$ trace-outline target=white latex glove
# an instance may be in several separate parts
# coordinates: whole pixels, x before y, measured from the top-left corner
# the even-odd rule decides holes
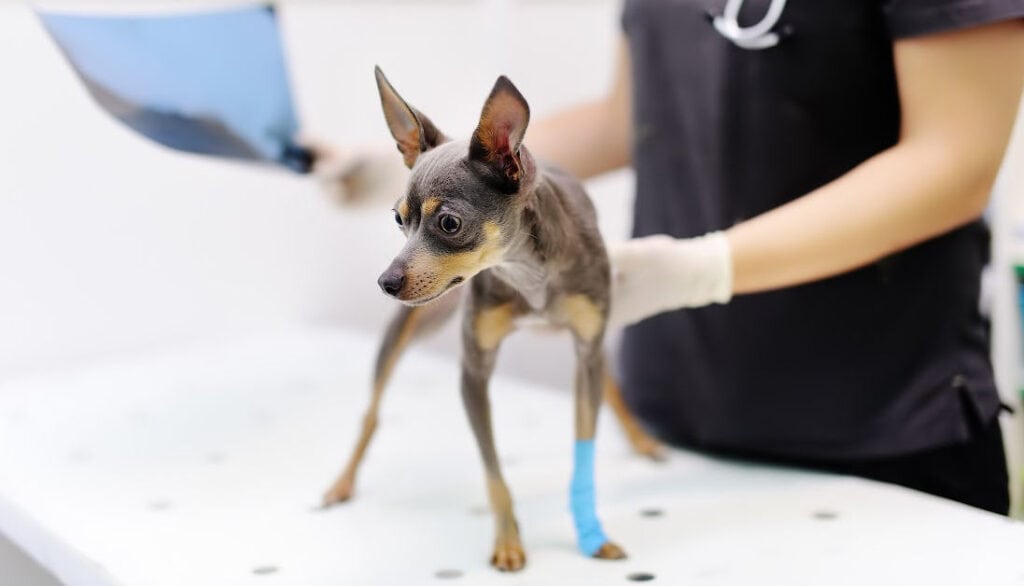
[[[405,166],[402,157],[393,144],[340,148],[320,140],[306,138],[300,142],[315,155],[312,173],[326,193],[338,204],[344,206],[360,206],[364,205],[391,206],[404,192],[409,171]]]
[[[650,236],[609,244],[608,250],[612,267],[612,291],[609,323],[610,327],[620,327],[632,324],[659,313],[682,308],[694,308],[716,303],[726,303],[732,298],[732,267],[731,252],[728,240],[723,232],[714,232],[698,238],[678,239],[663,235]]]

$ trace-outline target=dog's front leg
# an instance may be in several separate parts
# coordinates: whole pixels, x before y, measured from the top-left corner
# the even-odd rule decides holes
[[[350,500],[353,495],[357,473],[377,427],[380,407],[384,392],[399,359],[412,342],[442,326],[459,306],[462,295],[456,291],[429,305],[412,307],[401,306],[387,327],[377,355],[373,379],[371,400],[365,412],[357,442],[345,467],[322,498],[322,506],[327,507]]]
[[[378,352],[373,381],[371,400],[364,415],[359,437],[350,457],[348,463],[322,498],[322,506],[326,507],[348,501],[353,495],[357,472],[378,424],[378,415],[383,395],[395,364],[414,336],[420,326],[421,318],[424,312],[422,307],[408,307],[402,306],[389,324]]]
[[[626,557],[624,551],[606,537],[596,513],[596,504],[594,482],[594,442],[598,411],[600,407],[605,372],[602,344],[605,317],[596,304],[581,295],[567,298],[566,311],[574,337],[577,357],[577,366],[575,382],[575,413],[576,441],[574,455],[574,468],[570,491],[570,504],[576,529],[579,549],[587,556],[604,559],[621,559]]]
[[[513,328],[513,317],[510,305],[501,305],[494,307],[480,308],[470,307],[464,322],[462,377],[461,391],[464,404],[484,465],[490,504],[495,518],[496,528],[495,544],[491,564],[501,571],[516,571],[523,568],[526,560],[513,510],[511,496],[501,472],[493,438],[490,411],[488,387],[490,377],[493,371],[497,349],[501,341]]]

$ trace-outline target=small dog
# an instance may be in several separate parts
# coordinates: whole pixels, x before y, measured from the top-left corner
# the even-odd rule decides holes
[[[404,303],[388,327],[377,356],[372,397],[355,450],[347,466],[324,497],[325,506],[351,499],[357,470],[377,424],[377,414],[385,386],[398,359],[411,340],[437,327],[461,305],[461,295],[446,293],[468,282],[463,324],[462,399],[484,463],[490,503],[496,522],[496,540],[491,564],[503,571],[519,570],[526,564],[510,495],[501,472],[493,440],[488,395],[488,384],[501,340],[519,326],[532,320],[572,332],[578,361],[575,386],[576,457],[571,490],[571,502],[580,550],[590,556],[606,559],[625,558],[623,550],[605,537],[594,509],[593,441],[602,388],[636,451],[657,460],[661,446],[642,431],[624,405],[617,385],[605,370],[602,346],[610,296],[609,264],[592,204],[579,182],[563,171],[537,162],[522,143],[529,119],[529,105],[507,77],[499,77],[484,105],[477,128],[469,141],[449,141],[425,115],[406,104],[378,68],[374,70],[386,122],[411,174],[406,192],[395,207],[395,220],[409,240],[377,282],[385,293]]]

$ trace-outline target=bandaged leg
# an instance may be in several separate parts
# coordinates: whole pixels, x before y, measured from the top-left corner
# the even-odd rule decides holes
[[[578,546],[582,553],[588,556],[594,556],[608,540],[603,530],[596,513],[596,504],[594,484],[594,440],[578,440],[575,445],[574,469],[570,491],[570,505],[576,529]]]

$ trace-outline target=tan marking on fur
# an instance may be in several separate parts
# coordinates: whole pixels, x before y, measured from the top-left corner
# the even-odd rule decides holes
[[[514,316],[511,302],[479,311],[475,316],[473,326],[473,331],[478,345],[485,350],[494,350],[505,336],[514,329]]]
[[[605,559],[614,560],[625,559],[628,557],[621,547],[612,542],[605,542],[592,557],[600,559]]]
[[[604,326],[604,315],[598,306],[587,296],[580,294],[566,296],[562,303],[562,310],[573,332],[581,339],[588,342],[593,340],[601,333]]]
[[[511,496],[506,485],[500,477],[488,475],[487,480],[487,488],[492,511],[495,517],[496,531],[494,551],[490,563],[501,571],[517,571],[523,568],[526,562],[526,557],[521,542],[516,521],[514,515]]]
[[[404,290],[409,292],[411,299],[420,299],[439,294],[455,277],[467,279],[499,262],[503,253],[500,228],[493,222],[486,222],[484,226],[484,242],[476,249],[460,253],[439,255],[423,250],[417,252],[411,255],[408,263],[407,274],[408,282]]]
[[[393,137],[396,141],[403,156],[404,163],[411,169],[420,153],[420,125],[414,113],[397,92],[379,69],[375,73],[376,80],[382,107],[386,122]]]
[[[660,460],[664,458],[660,443],[645,432],[628,408],[621,394],[621,390],[616,380],[606,369],[604,373],[603,401],[611,407],[615,416],[627,437],[630,444],[636,453],[653,460]]]
[[[407,199],[403,198],[398,205],[396,209],[404,221],[408,218],[408,204]]]
[[[489,160],[497,160],[500,150],[512,150],[515,140],[521,140],[521,136],[512,135],[512,122],[521,119],[525,127],[526,117],[521,115],[522,105],[512,94],[503,92],[491,97],[485,105],[475,133],[476,137],[487,150]]]
[[[494,243],[496,245],[500,243],[500,229],[496,223],[492,221],[487,221],[484,225],[485,241]]]
[[[418,140],[418,134],[414,134],[407,138],[400,138],[396,136],[396,140],[399,145],[403,157],[403,161],[407,168],[412,168],[420,154],[420,150]]]
[[[440,204],[440,200],[435,197],[427,197],[423,202],[421,206],[421,213],[424,218],[431,215],[435,212],[437,208]]]
[[[492,510],[499,520],[512,516],[512,501],[507,487],[501,479],[494,476],[487,475],[487,489]]]

